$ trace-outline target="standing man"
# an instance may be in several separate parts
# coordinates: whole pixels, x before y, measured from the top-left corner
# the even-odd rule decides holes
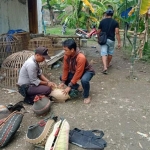
[[[63,48],[65,52],[63,64],[63,73],[61,79],[62,82],[59,87],[63,87],[64,85],[64,84],[68,86],[64,89],[64,94],[65,94],[69,93],[71,89],[74,89],[80,91],[82,90],[82,87],[83,87],[83,93],[84,103],[88,104],[89,102],[90,104],[91,99],[89,95],[90,88],[90,84],[89,82],[95,73],[92,67],[88,62],[86,58],[77,48],[75,41],[72,39],[68,39],[63,42]],[[79,81],[80,79],[81,81],[82,86],[78,84],[77,82]]]
[[[51,90],[52,87],[57,85],[55,83],[51,82],[43,75],[41,70],[39,66],[39,63],[44,61],[46,59],[50,59],[50,57],[48,55],[48,49],[44,47],[38,47],[35,51],[35,55],[34,55],[27,59],[20,70],[19,75],[18,83],[17,83],[19,91],[20,94],[24,97],[26,98],[24,100],[26,103],[33,104],[34,97],[37,95],[44,95],[48,96],[50,94]]]
[[[98,31],[97,33],[99,37],[100,32],[106,32],[107,34],[107,41],[105,45],[100,45],[101,49],[101,54],[103,65],[103,69],[102,73],[105,74],[109,73],[107,71],[110,66],[110,63],[112,59],[112,55],[114,54],[115,40],[115,34],[118,42],[118,47],[120,50],[121,44],[121,43],[119,31],[119,26],[118,22],[113,19],[112,20],[113,13],[114,13],[112,9],[108,9],[106,12],[106,18],[101,21],[99,25]]]

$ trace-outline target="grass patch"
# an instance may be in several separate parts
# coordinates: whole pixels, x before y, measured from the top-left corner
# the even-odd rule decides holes
[[[57,35],[62,35],[62,26],[56,26],[52,27],[46,27],[46,34]],[[74,35],[75,35],[75,29],[66,28],[66,33],[63,35],[71,35],[69,36]]]

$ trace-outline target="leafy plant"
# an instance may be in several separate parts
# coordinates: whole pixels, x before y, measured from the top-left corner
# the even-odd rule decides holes
[[[141,15],[146,14],[150,6],[150,1],[148,0],[142,0],[140,11],[140,13]]]

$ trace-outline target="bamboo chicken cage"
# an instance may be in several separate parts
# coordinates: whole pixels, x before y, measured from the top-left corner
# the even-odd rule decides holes
[[[62,46],[63,38],[62,40],[61,36],[55,35],[47,35],[46,37],[50,39],[52,44],[52,49],[54,52],[58,50],[62,50]]]
[[[3,72],[4,78],[3,80],[0,80],[1,83],[0,84],[1,86],[7,88],[5,87],[12,89],[17,89],[16,84],[17,82],[20,69],[26,60],[33,55],[34,55],[34,52],[32,51],[24,50],[13,54],[9,56],[3,61],[1,71]],[[45,61],[39,64],[44,74],[47,74],[47,67],[48,67]]]
[[[54,54],[54,52],[52,48],[52,43],[51,39],[50,39],[46,37],[36,37],[38,38],[34,38],[29,41],[29,45],[28,49],[31,50],[35,50],[37,47],[42,46],[48,48],[48,52],[49,56],[53,56]]]
[[[20,40],[21,46],[20,50],[24,50],[28,49],[28,46],[30,38],[30,33],[28,32],[23,32],[21,33],[17,33],[13,35],[15,36],[19,39],[17,40]]]
[[[44,47],[48,48],[48,52],[50,56],[52,56],[56,54],[57,52],[55,51],[63,50],[62,42],[67,39],[71,38],[74,39],[77,44],[77,45],[80,49],[80,37],[78,36],[65,36],[51,35],[47,35],[44,37],[40,37],[34,38],[29,41],[29,45],[28,49],[30,50],[34,50],[38,47],[40,46],[44,46]]]
[[[53,51],[62,50],[63,49],[62,42],[66,40],[66,39],[70,39],[70,38],[75,40],[76,43],[79,48],[80,48],[80,39],[82,39],[78,36],[65,36],[51,35],[46,35],[46,37],[50,39],[52,42],[52,49]]]
[[[20,42],[17,37],[13,36],[13,35],[4,34],[0,36],[0,67],[2,63],[4,59],[5,59],[10,55],[13,53],[18,52],[20,49]]]

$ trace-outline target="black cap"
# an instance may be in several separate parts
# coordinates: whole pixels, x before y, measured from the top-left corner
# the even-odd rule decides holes
[[[113,10],[109,8],[105,13],[108,14],[113,14],[115,12]]]
[[[37,47],[39,48],[35,49],[35,54],[40,54],[41,55],[46,59],[50,59],[50,56],[48,54],[48,49],[45,47]]]

